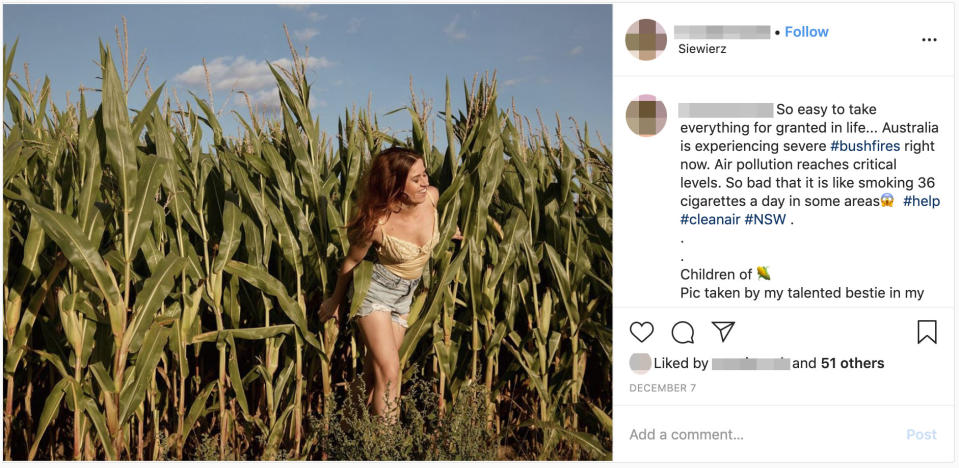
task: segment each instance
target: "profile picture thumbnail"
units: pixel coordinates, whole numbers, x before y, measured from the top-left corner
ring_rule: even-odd
[[[649,19],[642,19],[632,24],[627,31],[625,40],[627,48],[633,56],[641,60],[648,61],[657,58],[665,49],[667,41],[665,30],[660,24],[653,20]]]
[[[651,95],[641,95],[630,102],[627,108],[626,117],[627,123],[631,131],[641,136],[648,137],[658,134],[664,128],[666,121],[666,108],[663,102],[657,100],[655,96]]]

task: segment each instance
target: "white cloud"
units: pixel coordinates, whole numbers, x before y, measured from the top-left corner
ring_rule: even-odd
[[[348,34],[355,34],[359,32],[359,27],[363,20],[362,18],[351,18],[349,21],[346,32]]]
[[[273,88],[266,89],[250,94],[250,98],[254,108],[261,112],[271,113],[280,111],[280,101],[278,91],[276,87],[271,87]]]
[[[309,6],[309,4],[280,4],[279,7],[287,9],[291,9],[297,11],[305,11]]]
[[[310,11],[307,15],[308,18],[313,21],[316,22],[324,20],[329,16],[325,14],[321,14],[314,11]]]
[[[250,94],[251,103],[259,112],[272,113],[277,113],[281,111],[281,102],[279,96],[278,88],[274,86]],[[310,109],[328,107],[327,101],[318,98],[316,94],[312,92],[310,100]]]
[[[230,90],[235,88],[251,92],[257,91],[275,84],[275,78],[270,71],[266,61],[259,61],[248,59],[244,56],[232,57],[227,56],[215,58],[207,63],[211,85],[214,90]],[[185,71],[175,76],[175,81],[191,87],[205,87],[206,80],[202,64],[192,66]],[[307,57],[305,65],[308,70],[328,68],[334,64],[324,57]],[[292,60],[287,57],[270,62],[288,69],[292,68]]]
[[[303,60],[306,60],[305,66],[307,70],[329,68],[335,64],[322,56],[320,57],[309,57]],[[291,59],[287,58],[282,58],[270,62],[275,65],[279,65],[287,69],[291,68],[293,63]]]
[[[465,30],[461,29],[457,29],[457,25],[460,18],[460,15],[457,14],[448,25],[443,28],[443,31],[446,35],[448,37],[455,40],[462,40],[467,38],[467,34]]]
[[[306,28],[299,30],[294,30],[294,35],[298,41],[307,41],[318,34],[319,34],[319,30],[312,28]]]
[[[514,86],[525,80],[522,78],[518,78],[516,79],[512,79],[504,80],[502,83],[503,86],[506,87]]]
[[[582,53],[584,49],[582,46],[576,46],[569,51],[569,55],[578,55]]]
[[[537,61],[541,60],[541,57],[536,55],[528,55],[517,58],[517,61],[522,63],[529,62]]]

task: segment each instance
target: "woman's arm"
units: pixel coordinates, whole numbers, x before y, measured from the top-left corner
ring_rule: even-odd
[[[353,270],[358,264],[362,262],[372,244],[372,239],[368,238],[350,245],[347,256],[338,271],[336,285],[333,293],[328,299],[324,300],[320,307],[320,319],[321,323],[332,317],[339,318],[339,307],[342,303],[347,293],[349,284],[352,279]]]

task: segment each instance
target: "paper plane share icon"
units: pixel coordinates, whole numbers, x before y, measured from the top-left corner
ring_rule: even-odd
[[[714,327],[716,327],[720,334],[721,341],[725,342],[730,332],[735,324],[735,322],[713,321],[712,323]]]

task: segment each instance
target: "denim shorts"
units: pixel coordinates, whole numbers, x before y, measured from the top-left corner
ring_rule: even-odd
[[[410,280],[398,276],[379,263],[374,263],[369,288],[363,300],[356,313],[356,317],[364,317],[375,311],[390,312],[392,321],[406,328],[408,327],[406,316],[410,311],[414,291],[420,282],[419,278]]]

